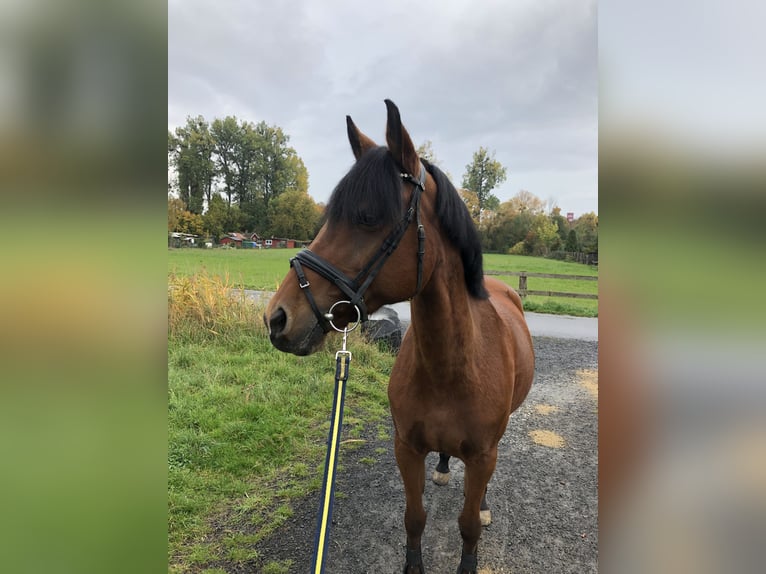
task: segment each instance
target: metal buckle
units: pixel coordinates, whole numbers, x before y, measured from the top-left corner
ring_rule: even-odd
[[[341,356],[347,355],[350,361],[352,357],[352,353],[350,351],[346,350],[340,350],[336,352],[335,356],[336,360]]]
[[[301,282],[299,282],[299,287],[302,289],[306,288],[310,286],[310,282],[307,280],[305,280],[305,283]]]

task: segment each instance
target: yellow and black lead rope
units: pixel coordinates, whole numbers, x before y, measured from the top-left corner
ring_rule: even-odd
[[[328,543],[334,496],[334,486],[343,414],[343,408],[351,353],[345,350],[345,335],[344,337],[344,350],[336,352],[336,367],[334,395],[323,482],[322,495],[319,508],[315,540],[315,546],[314,561],[311,572],[315,574],[322,573]]]

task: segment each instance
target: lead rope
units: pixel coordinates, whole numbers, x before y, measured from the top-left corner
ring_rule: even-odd
[[[343,414],[344,399],[352,354],[347,349],[347,341],[348,333],[356,328],[360,322],[360,312],[357,306],[353,305],[357,313],[357,321],[350,330],[347,326],[342,330],[334,325],[332,311],[339,304],[351,304],[347,301],[339,301],[333,305],[325,316],[332,328],[343,334],[342,347],[335,355],[336,360],[335,383],[330,429],[328,439],[322,490],[322,494],[319,507],[315,537],[315,546],[314,559],[311,572],[317,574],[324,572],[324,562],[328,544],[334,498],[334,490]]]

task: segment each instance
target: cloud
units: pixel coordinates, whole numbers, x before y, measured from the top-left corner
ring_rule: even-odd
[[[480,144],[495,150],[512,175],[497,195],[505,200],[525,185],[523,172],[537,172],[537,186],[545,172],[573,171],[573,186],[590,198],[575,210],[596,210],[597,120],[597,66],[596,7],[593,1],[550,0],[519,2],[450,3],[390,1],[379,6],[338,0],[319,3],[302,0],[265,3],[231,1],[169,1],[169,124],[182,124],[186,115],[203,114],[207,119],[229,115],[283,126],[310,171],[310,193],[319,201],[325,200],[352,160],[345,137],[344,116],[349,113],[365,133],[382,143],[385,124],[384,98],[392,98],[400,108],[406,126],[417,143],[430,139],[437,155],[458,183],[465,167]],[[560,178],[551,178],[546,189],[528,189],[542,197],[557,196],[563,208],[568,189],[561,189]]]

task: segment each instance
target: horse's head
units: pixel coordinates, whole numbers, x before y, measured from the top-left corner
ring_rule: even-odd
[[[422,287],[432,272],[434,257],[426,250],[425,229],[432,216],[436,184],[419,159],[409,134],[402,125],[398,109],[390,100],[386,100],[388,112],[386,135],[387,147],[379,147],[359,130],[347,115],[348,136],[356,162],[335,188],[327,206],[323,225],[310,247],[291,260],[291,269],[270,302],[264,316],[272,343],[280,350],[300,355],[310,354],[319,348],[327,332],[365,318],[383,305],[412,298]]]

